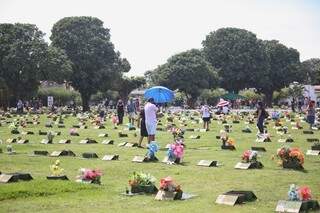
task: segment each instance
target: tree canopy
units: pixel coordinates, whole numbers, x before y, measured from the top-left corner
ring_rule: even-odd
[[[96,93],[100,88],[109,84],[112,76],[121,76],[121,73],[129,71],[130,65],[127,60],[120,58],[120,53],[115,51],[114,45],[110,42],[110,34],[109,29],[104,28],[102,21],[97,18],[81,16],[83,17],[67,17],[60,20],[53,26],[52,31],[51,39],[53,47],[57,47],[63,49],[72,63],[72,75],[70,79],[72,83],[72,86],[80,92],[82,99],[83,112],[89,110],[88,102],[91,95]]]
[[[302,80],[301,70],[299,67],[300,65],[299,52],[293,48],[289,48],[275,40],[269,41],[263,41],[263,45],[267,58],[268,64],[268,68],[261,71],[255,78],[255,86],[258,90],[266,95],[266,100],[268,105],[271,105],[273,92],[287,86],[294,81]]]
[[[217,69],[220,77],[221,77],[221,82],[220,87],[227,89],[229,91],[233,91],[237,92],[241,89],[252,87],[256,79],[255,78],[256,74],[261,72],[267,68],[266,57],[262,44],[253,33],[243,29],[233,28],[223,28],[210,33],[202,43],[203,45],[203,50],[207,60],[211,63],[211,65]]]
[[[301,66],[301,70],[302,74],[306,76],[304,83],[313,85],[314,84],[320,84],[320,59],[318,58],[313,58],[302,62]]]
[[[196,49],[193,49],[188,51],[177,54],[173,56],[168,59],[167,63],[160,66],[153,71],[147,73],[147,78],[152,80],[154,84],[166,86],[173,90],[178,89],[186,94],[191,105],[197,98],[201,94],[201,90],[208,88],[213,88],[217,86],[218,76],[216,71],[205,59],[201,51]]]

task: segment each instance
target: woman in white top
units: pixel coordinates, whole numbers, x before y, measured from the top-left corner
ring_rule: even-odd
[[[207,130],[208,132],[209,130],[209,124],[211,116],[209,107],[207,106],[209,105],[203,104],[200,111],[201,111],[203,122],[203,128]]]

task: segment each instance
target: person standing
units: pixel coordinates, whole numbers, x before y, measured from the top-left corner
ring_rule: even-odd
[[[24,108],[22,100],[20,98],[17,103],[17,112],[18,114],[22,114],[23,112],[23,106]]]
[[[118,123],[119,125],[123,124],[124,110],[124,105],[122,100],[120,99],[117,104],[116,109],[117,109]]]
[[[156,131],[157,121],[156,114],[158,110],[154,103],[154,99],[152,98],[150,98],[146,104],[144,108],[145,114],[145,121],[146,127],[148,134],[148,143],[155,141],[155,137]]]
[[[138,145],[139,148],[143,148],[142,144],[141,146],[144,137],[148,137],[148,133],[146,128],[145,119],[145,112],[143,108],[140,111],[138,121],[139,119],[138,125],[141,125],[137,127],[140,127],[140,137]]]
[[[129,122],[133,127],[134,125],[134,121],[136,114],[136,108],[135,103],[134,103],[132,98],[131,98],[128,103],[127,106],[127,110],[129,121]]]
[[[309,105],[308,106],[306,112],[307,110],[307,121],[310,125],[310,129],[312,129],[313,125],[314,125],[316,112],[315,107],[315,101],[310,101]]]
[[[264,134],[264,119],[268,117],[268,114],[264,107],[264,105],[260,100],[257,104],[257,126],[259,130],[260,135],[261,134]]]
[[[207,106],[209,105],[203,104],[200,111],[201,111],[203,122],[203,129],[207,129],[205,130],[209,131],[209,124],[211,116],[209,107]]]

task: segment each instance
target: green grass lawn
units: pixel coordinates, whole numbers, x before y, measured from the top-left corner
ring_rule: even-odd
[[[124,141],[137,142],[139,138],[134,136],[134,131],[128,131],[129,138],[118,138],[118,130],[113,130],[110,121],[106,121],[106,129],[96,129],[87,121],[88,129],[79,129],[80,137],[69,136],[69,128],[79,121],[74,117],[65,118],[66,129],[57,129],[56,124],[52,130],[62,132],[61,136],[56,136],[53,144],[44,145],[39,142],[47,136],[38,135],[38,129],[49,131],[44,126],[48,118],[42,114],[39,126],[29,125],[25,130],[35,131],[35,135],[27,135],[21,136],[30,140],[30,144],[12,144],[17,155],[0,154],[0,172],[26,172],[31,174],[35,180],[27,182],[20,182],[0,185],[0,212],[95,212],[274,212],[278,200],[287,198],[287,192],[292,182],[300,186],[306,185],[311,188],[314,200],[320,198],[319,168],[320,162],[318,156],[305,156],[305,172],[282,169],[272,157],[283,144],[276,142],[280,137],[273,128],[273,121],[267,126],[272,136],[272,143],[256,143],[256,129],[255,124],[250,125],[254,133],[246,134],[241,132],[245,125],[243,120],[240,124],[233,124],[233,132],[229,135],[236,140],[236,151],[221,150],[219,141],[215,137],[223,126],[216,121],[212,122],[210,131],[205,133],[197,132],[186,132],[185,137],[186,148],[183,165],[167,165],[160,162],[156,163],[131,163],[132,158],[136,155],[143,155],[148,151],[145,149],[118,147],[117,144]],[[150,173],[157,178],[157,187],[161,178],[170,176],[181,186],[183,191],[199,196],[192,199],[183,201],[155,201],[153,196],[144,195],[131,197],[121,195],[128,186],[129,177],[135,170]],[[27,156],[34,150],[46,150],[50,152],[65,149],[71,149],[78,157],[60,157],[62,167],[71,181],[47,181],[45,176],[50,175],[49,166],[58,158],[48,157],[33,157]],[[255,202],[238,205],[233,207],[215,204],[216,196],[231,190],[252,190],[258,198]],[[260,170],[238,170],[234,169],[235,164],[241,161],[241,156],[244,151],[251,148],[251,146],[263,146],[268,150],[258,159],[264,164],[264,168]],[[102,186],[76,183],[74,182],[80,168],[99,168],[103,171]],[[306,141],[307,135],[302,134],[302,130],[291,130],[291,126],[288,122],[289,131],[295,142],[289,145],[293,147],[299,147],[305,154],[312,144]],[[171,133],[157,131],[157,141],[162,148],[173,140]],[[195,164],[201,159],[216,160],[224,164],[219,167],[200,167]],[[8,138],[17,137],[11,134],[7,124],[0,127],[0,138],[5,142]],[[97,137],[101,133],[109,133],[108,139],[115,139],[115,145],[101,145],[102,138]],[[106,154],[120,154],[120,161],[102,161],[101,158]],[[81,159],[82,152],[96,152],[100,159]],[[100,142],[97,144],[79,144],[80,140],[87,137],[93,138]],[[72,139],[72,144],[58,144],[59,140],[65,138]],[[167,151],[161,150],[156,154],[160,161],[165,157]],[[191,134],[197,134],[202,137],[198,140],[188,139]],[[199,128],[201,124],[193,124],[189,121],[188,128]],[[319,138],[319,132],[315,130],[315,134],[308,137]],[[7,144],[3,143],[0,147],[5,153]],[[308,124],[303,123],[305,130]],[[174,122],[179,125],[178,119]],[[162,122],[165,126],[165,118]]]

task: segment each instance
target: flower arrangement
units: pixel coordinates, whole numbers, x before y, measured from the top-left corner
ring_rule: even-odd
[[[80,175],[76,177],[78,182],[88,183],[101,184],[101,180],[102,172],[100,170],[96,169],[91,169],[81,168],[79,171]]]
[[[165,177],[167,178],[162,178],[160,181],[160,190],[171,192],[182,192],[181,187],[180,185],[175,184],[172,178],[170,177]]]
[[[54,164],[50,166],[51,174],[53,176],[61,176],[64,170],[64,169],[60,167],[60,160],[56,160]]]
[[[118,122],[118,117],[115,115],[113,115],[111,119],[112,122],[114,126],[118,126],[117,125],[119,121]]]
[[[168,159],[168,163],[171,164],[176,163],[180,163],[184,154],[184,145],[182,140],[176,140],[175,143],[171,144],[169,148],[167,153]]]
[[[281,163],[284,168],[303,169],[303,167],[302,166],[304,162],[304,154],[297,148],[293,148],[283,147],[277,150],[277,155],[281,160],[280,165]]]
[[[250,150],[246,150],[243,154],[242,157],[242,161],[246,163],[252,162],[256,162],[257,160],[258,153],[255,151]]]
[[[149,193],[155,193],[158,191],[156,187],[154,185],[156,178],[150,174],[149,173],[137,172],[133,172],[133,173],[130,179],[129,180],[129,185],[131,188],[131,193],[142,193],[140,192]]]
[[[297,187],[295,184],[291,184],[288,193],[288,200],[291,201],[304,201],[311,200],[312,197],[310,188],[306,186],[301,187]]]
[[[10,130],[11,128],[11,133],[14,134],[19,134],[18,125],[14,122],[12,122],[9,126]]]
[[[130,187],[139,185],[142,186],[146,186],[153,185],[155,183],[156,179],[155,177],[148,173],[138,172],[133,172],[133,173],[129,181],[129,185],[132,186]]]
[[[159,148],[158,144],[154,141],[152,141],[148,146],[148,151],[146,155],[149,160],[157,160],[156,155],[155,157],[156,152],[160,149]]]
[[[185,131],[179,128],[172,127],[171,130],[170,130],[174,138],[175,139],[179,138],[183,138],[184,132]]]
[[[69,131],[70,135],[73,136],[79,136],[79,135],[76,129],[75,128],[71,128]]]

